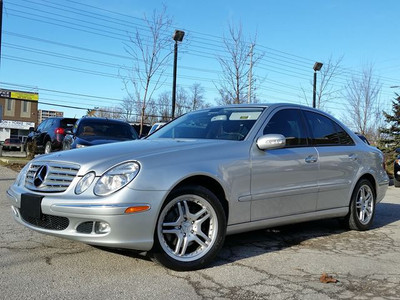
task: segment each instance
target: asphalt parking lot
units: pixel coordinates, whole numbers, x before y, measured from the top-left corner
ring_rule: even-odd
[[[384,201],[377,206],[374,227],[366,232],[347,231],[342,228],[337,220],[320,221],[252,232],[228,237],[221,253],[215,263],[208,268],[193,272],[174,272],[157,265],[147,258],[127,251],[114,251],[97,248],[76,242],[40,234],[25,228],[14,221],[5,191],[17,176],[15,172],[0,166],[0,299],[208,299],[400,299],[400,189],[390,186]],[[337,283],[320,283],[320,277],[324,272],[336,279]]]

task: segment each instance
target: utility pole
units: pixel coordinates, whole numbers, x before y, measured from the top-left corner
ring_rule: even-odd
[[[251,99],[252,81],[252,76],[253,58],[253,52],[254,44],[251,44],[250,46],[250,50],[249,54],[250,60],[249,74],[248,79],[249,77],[248,90],[248,103],[251,103]]]

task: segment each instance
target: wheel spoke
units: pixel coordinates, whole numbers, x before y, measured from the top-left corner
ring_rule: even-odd
[[[174,234],[178,236],[181,232],[179,229],[163,229],[162,232],[164,234]]]
[[[207,209],[206,208],[202,208],[200,211],[193,215],[192,216],[194,220],[196,220],[202,216],[206,211],[207,213]]]
[[[201,239],[196,236],[194,237],[194,241],[198,243],[201,247],[205,248],[209,246],[201,240]]]
[[[182,246],[184,238],[182,234],[178,234],[177,237],[177,242],[175,246],[174,254],[178,255],[180,254],[180,250]]]
[[[168,227],[174,227],[179,226],[182,222],[184,218],[184,214],[181,203],[179,202],[178,201],[177,205],[179,216],[175,222],[165,222],[164,221],[163,226]]]
[[[202,238],[207,242],[205,243],[210,243],[211,241],[211,240],[204,232],[200,231],[196,231],[196,235],[201,237]]]
[[[207,211],[207,214],[205,215],[200,219],[196,221],[195,220],[195,224],[198,225],[196,226],[200,228],[203,223],[208,219],[211,217],[209,213]]]
[[[189,244],[189,240],[187,236],[183,238],[183,244],[181,248],[182,248],[179,255],[183,256],[184,255],[186,254],[187,248]]]

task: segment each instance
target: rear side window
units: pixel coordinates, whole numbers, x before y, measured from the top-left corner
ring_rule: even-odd
[[[343,145],[354,145],[354,142],[350,136],[341,126],[336,123],[335,122],[335,126],[336,126],[340,141],[340,144]]]
[[[311,133],[312,145],[353,145],[354,143],[351,138],[344,129],[335,122],[329,118],[320,114],[308,111],[304,111],[305,117]]]
[[[296,109],[283,109],[274,114],[264,129],[263,134],[282,134],[286,139],[286,146],[307,146],[307,136],[306,131],[303,125],[302,117],[300,111]]]

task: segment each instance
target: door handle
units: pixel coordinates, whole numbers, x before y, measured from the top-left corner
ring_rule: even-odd
[[[307,157],[306,156],[305,161],[307,163],[316,163],[318,159],[316,156],[312,155],[311,155]]]
[[[355,153],[351,154],[348,156],[351,161],[356,161],[358,157],[357,154],[353,154]]]

